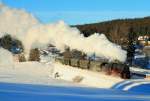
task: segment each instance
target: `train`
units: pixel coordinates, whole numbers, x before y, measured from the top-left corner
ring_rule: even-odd
[[[88,59],[74,58],[68,57],[70,58],[62,57],[56,57],[55,60],[57,62],[59,62],[65,65],[67,65],[78,68],[85,69],[98,72],[102,72],[106,74],[107,75],[114,75],[119,77],[123,79],[129,79],[131,78],[131,74],[130,71],[129,66],[124,63],[118,62],[109,62],[105,60],[92,60]]]

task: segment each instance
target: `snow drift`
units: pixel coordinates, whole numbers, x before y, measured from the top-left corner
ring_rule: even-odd
[[[126,60],[126,51],[122,50],[120,46],[117,45],[112,43],[106,38],[104,34],[98,35],[100,34],[96,33],[87,38],[83,36],[77,28],[73,28],[69,26],[62,21],[56,22],[58,23],[48,24],[43,24],[38,21],[35,17],[23,10],[11,8],[8,7],[3,4],[0,4],[0,32],[4,33],[8,33],[15,37],[19,39],[23,42],[25,49],[26,54],[28,54],[30,49],[33,48],[37,47],[41,47],[45,46],[49,43],[53,44],[54,45],[59,49],[63,51],[65,46],[69,46],[72,49],[76,49],[84,52],[88,54],[92,54],[94,53],[98,56],[105,57],[111,60],[119,60],[123,62]],[[0,35],[1,37],[3,34]]]
[[[19,62],[21,63],[16,62],[13,66],[10,66],[10,65],[6,67],[6,65],[4,66],[0,66],[0,82],[18,83],[29,84],[48,85],[52,85],[69,86],[75,86],[92,87],[105,88],[109,88],[113,85],[121,81],[122,81],[122,79],[114,77],[107,76],[107,75],[94,72],[80,69],[56,63],[50,63],[48,64],[36,62]],[[80,82],[76,82],[74,79],[78,76],[79,76],[83,78]],[[55,75],[57,72],[60,76],[56,78]]]

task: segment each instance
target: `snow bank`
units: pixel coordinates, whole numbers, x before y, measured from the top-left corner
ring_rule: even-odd
[[[62,65],[58,63],[51,63],[47,64],[35,62],[23,62],[21,63],[15,63],[13,67],[8,68],[4,68],[0,67],[0,82],[18,83],[33,84],[51,85],[55,85],[76,86],[83,86],[94,87],[105,88],[109,88],[113,85],[123,80],[121,79],[116,77],[108,76],[102,73],[100,73],[84,70],[68,66]],[[59,76],[56,77],[56,72]]]
[[[38,85],[36,84],[45,85],[60,85],[75,86],[75,84],[73,84],[70,82],[62,80],[57,80],[53,78],[50,77],[51,74],[53,70],[53,66],[49,64],[48,65],[46,64],[35,62],[23,62],[21,63],[15,63],[13,67],[8,68],[4,68],[0,67],[0,82],[17,83],[30,84],[34,84]]]
[[[56,78],[61,79],[74,82],[74,80],[76,79],[74,78],[79,78],[80,80],[79,82],[75,82],[76,83],[81,84],[87,86],[94,87],[105,88],[109,88],[113,86],[115,84],[121,81],[124,81],[121,78],[109,76],[99,72],[94,72],[82,69],[77,68],[64,65],[57,63],[55,63],[54,66],[53,78],[54,76],[55,78],[56,72],[59,76]]]

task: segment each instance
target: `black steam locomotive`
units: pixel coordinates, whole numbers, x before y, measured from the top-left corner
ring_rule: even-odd
[[[105,60],[97,60],[99,61],[87,59],[71,58],[61,57],[57,57],[56,60],[58,62],[63,63],[61,64],[72,66],[78,68],[91,70],[92,71],[103,72],[108,75],[115,75],[120,77],[124,79],[130,79],[131,75],[129,67],[125,64],[123,63],[115,62],[117,63],[113,62],[110,63]]]

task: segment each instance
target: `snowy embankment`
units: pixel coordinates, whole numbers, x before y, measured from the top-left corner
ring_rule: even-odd
[[[0,82],[18,83],[31,84],[49,85],[69,85],[67,84],[71,85],[71,83],[63,80],[57,80],[50,77],[51,73],[52,70],[51,65],[48,65],[36,62],[23,62],[21,63],[15,63],[12,65],[1,65],[0,68]]]
[[[56,73],[54,74],[58,73],[60,77],[57,78],[59,79],[63,79],[69,81],[70,81],[81,84],[87,86],[95,87],[104,88],[109,88],[113,86],[115,84],[121,81],[124,81],[121,78],[117,77],[110,76],[106,75],[103,73],[98,72],[94,72],[86,70],[73,67],[64,65],[57,63],[55,63],[54,65],[54,69],[55,68],[53,73]]]
[[[1,65],[0,68],[0,82],[20,83],[33,84],[52,85],[66,85],[81,86],[86,86],[104,88],[109,88],[113,85],[121,81],[122,81],[122,79],[110,76],[108,76],[104,74],[93,72],[76,68],[68,66],[63,65],[58,63],[51,63],[47,64],[35,62],[23,62],[21,63],[15,63],[12,65]],[[58,74],[57,76],[56,78],[56,74]]]

